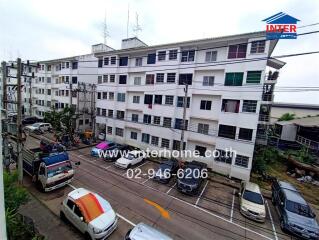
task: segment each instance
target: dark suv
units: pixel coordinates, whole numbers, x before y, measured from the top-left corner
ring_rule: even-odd
[[[177,188],[180,192],[191,195],[198,195],[201,187],[201,185],[204,179],[203,176],[203,170],[207,171],[207,164],[195,161],[194,161],[191,162],[186,164],[180,173],[181,169],[179,171],[178,169],[177,178],[178,176],[177,183]]]
[[[316,220],[316,216],[311,209],[307,203],[301,195],[296,189],[296,188],[289,183],[281,181],[275,181],[272,186],[272,201],[279,215],[280,219],[280,225],[282,230],[290,233],[304,239],[319,239],[319,228],[318,224]]]

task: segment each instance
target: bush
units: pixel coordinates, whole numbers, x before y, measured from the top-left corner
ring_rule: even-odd
[[[266,172],[269,165],[274,163],[280,159],[279,153],[277,149],[273,147],[266,146],[264,147],[256,147],[256,148],[252,165],[252,171],[255,173],[262,174]]]

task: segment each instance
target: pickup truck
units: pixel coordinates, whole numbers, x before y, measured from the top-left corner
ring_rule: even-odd
[[[74,174],[74,170],[68,156],[67,152],[63,152],[47,153],[43,152],[40,148],[33,149],[23,149],[23,167],[24,171],[32,177],[32,181],[37,184],[41,191],[48,192],[66,185],[72,181]]]

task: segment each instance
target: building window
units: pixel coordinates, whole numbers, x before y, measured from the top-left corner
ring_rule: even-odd
[[[162,138],[161,143],[161,147],[164,148],[170,148],[170,140],[168,139]]]
[[[248,168],[249,158],[249,157],[237,154],[235,160],[235,165],[242,167]]]
[[[132,122],[138,122],[139,115],[137,114],[132,114]]]
[[[98,84],[101,84],[102,82],[102,75],[99,75],[98,78]]]
[[[251,44],[251,49],[250,53],[254,54],[255,53],[264,53],[265,49],[265,40],[260,40],[262,41],[253,41]]]
[[[201,110],[211,110],[212,102],[213,101],[205,100],[201,100],[200,107]]]
[[[184,85],[189,84],[187,85],[192,85],[192,80],[193,74],[180,74],[179,77],[179,83],[177,84],[182,85]]]
[[[110,61],[111,65],[115,65],[116,63],[116,57],[114,56],[110,58],[112,59]]]
[[[171,126],[172,118],[164,117],[163,120],[163,127],[170,128],[171,128]]]
[[[244,100],[243,103],[242,112],[250,112],[255,113],[256,111],[257,105],[257,101],[253,100]]]
[[[240,72],[234,72],[230,73],[226,73],[225,80],[225,86],[242,86],[243,79],[244,73]]]
[[[219,126],[219,130],[218,135],[219,137],[223,137],[233,139],[235,139],[236,131],[236,127],[234,126],[224,125],[220,124]]]
[[[189,62],[194,61],[195,54],[195,50],[185,50],[187,51],[182,51],[181,56],[181,62]]]
[[[232,163],[232,157],[230,153],[228,151],[226,154],[226,151],[218,149],[215,150],[219,152],[218,156],[214,159],[215,161],[224,163],[229,164],[231,165]]]
[[[149,84],[154,84],[154,74],[146,74],[146,82],[147,86]]]
[[[145,133],[142,133],[142,142],[149,144],[150,139],[150,135]]]
[[[117,111],[117,117],[116,115],[117,119],[124,119],[125,112],[123,111]]]
[[[107,129],[107,134],[113,135],[112,134],[112,127],[108,126]]]
[[[210,51],[206,52],[205,58],[205,62],[212,62],[216,61],[217,57],[217,51]]]
[[[157,73],[156,76],[156,82],[159,83],[163,83],[164,82],[164,78],[165,74],[163,73]]]
[[[175,124],[174,128],[177,129],[178,129],[182,130],[183,126],[182,127],[183,123],[183,119],[176,118],[175,120]],[[188,125],[188,120],[185,120],[185,123],[184,130],[186,130]]]
[[[160,104],[161,106],[162,102],[162,95],[155,95],[154,100],[154,104]]]
[[[104,60],[104,65],[109,65],[109,57],[105,57]]]
[[[102,68],[103,64],[103,58],[98,58],[98,68]]]
[[[137,132],[135,132],[131,131],[131,137],[130,135],[131,139],[137,140],[137,134],[138,136]]]
[[[166,51],[159,51],[158,54],[158,61],[165,61],[166,59]]]
[[[235,45],[231,45],[229,46],[228,57],[229,59],[240,58],[244,58],[246,57],[247,45],[248,44],[239,44]]]
[[[102,98],[105,99],[107,99],[107,92],[103,92],[102,94]]]
[[[195,146],[195,151],[198,151],[199,155],[200,156],[205,157],[206,156],[206,152],[207,148],[202,146],[196,145]]]
[[[51,95],[51,89],[47,89],[47,95]]]
[[[78,62],[76,61],[74,62],[72,62],[72,69],[78,69]]]
[[[83,125],[83,120],[81,120],[83,119],[79,120],[79,125]]]
[[[159,137],[153,136],[151,138],[151,144],[155,146],[158,146],[159,142]]]
[[[161,117],[159,116],[154,116],[153,119],[153,124],[158,125],[160,125]]]
[[[175,83],[176,77],[176,73],[167,73],[167,83]]]
[[[51,77],[47,77],[47,83],[51,83]]]
[[[125,93],[117,93],[117,101],[120,102],[125,102]]]
[[[103,75],[103,82],[106,83],[108,82],[108,75]]]
[[[124,133],[123,135],[124,132],[124,129],[120,128],[116,128],[115,131],[115,135],[122,137],[123,137]]]
[[[97,108],[97,116],[100,116],[101,114],[101,108]]]
[[[143,123],[146,124],[151,124],[151,117],[153,116],[145,114],[144,113],[143,119]]]
[[[109,118],[113,118],[113,112],[115,111],[111,110],[108,110],[108,116]]]
[[[186,97],[177,97],[177,107],[184,107],[184,98]],[[186,108],[189,108],[190,106],[190,97],[187,97],[186,106]]]
[[[203,79],[203,86],[214,86],[214,76],[204,76]]]
[[[126,84],[127,82],[127,75],[120,75],[119,78],[119,84]]]
[[[199,123],[198,126],[198,133],[204,134],[208,135],[209,129],[209,124],[205,124]]]
[[[177,140],[173,140],[173,150],[182,150],[180,148],[181,142]],[[186,146],[186,145],[185,141],[183,145],[183,150],[185,150]]]
[[[141,85],[141,77],[134,77],[134,85]]]
[[[110,83],[114,83],[115,81],[115,75],[110,75]]]
[[[114,100],[114,92],[109,92],[109,100]]]
[[[72,84],[77,84],[77,77],[72,77]]]
[[[165,98],[165,104],[168,105],[173,105],[174,101],[174,96],[170,95],[166,95]]]
[[[240,127],[239,132],[238,139],[250,141],[252,140],[253,129],[241,128]]]
[[[127,66],[128,64],[128,57],[120,57],[119,60],[119,66]]]
[[[106,117],[106,112],[107,110],[106,109],[102,109],[102,116]]]
[[[222,106],[221,111],[224,112],[228,112],[237,113],[239,112],[240,100],[233,100],[227,99],[223,99],[222,102]]]
[[[145,94],[144,99],[144,104],[152,104],[153,102],[153,95],[151,95]]]
[[[139,104],[140,102],[140,96],[133,96],[133,103]]]
[[[85,123],[86,125],[89,124],[89,119],[85,119]]]
[[[260,84],[261,78],[262,71],[249,71],[247,72],[246,83],[258,84],[259,82]]]
[[[141,57],[137,58],[135,60],[135,66],[142,66],[142,62],[143,58]]]
[[[172,49],[174,50],[169,50],[169,60],[176,60],[177,59],[177,55],[178,51],[177,49]]]
[[[147,64],[155,64],[156,62],[156,53],[150,53],[152,54],[148,54],[147,59]]]

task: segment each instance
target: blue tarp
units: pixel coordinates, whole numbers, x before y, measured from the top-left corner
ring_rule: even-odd
[[[66,152],[62,152],[58,153],[49,155],[51,156],[45,157],[42,159],[43,161],[46,165],[47,166],[61,162],[68,160],[69,160],[68,153]]]

